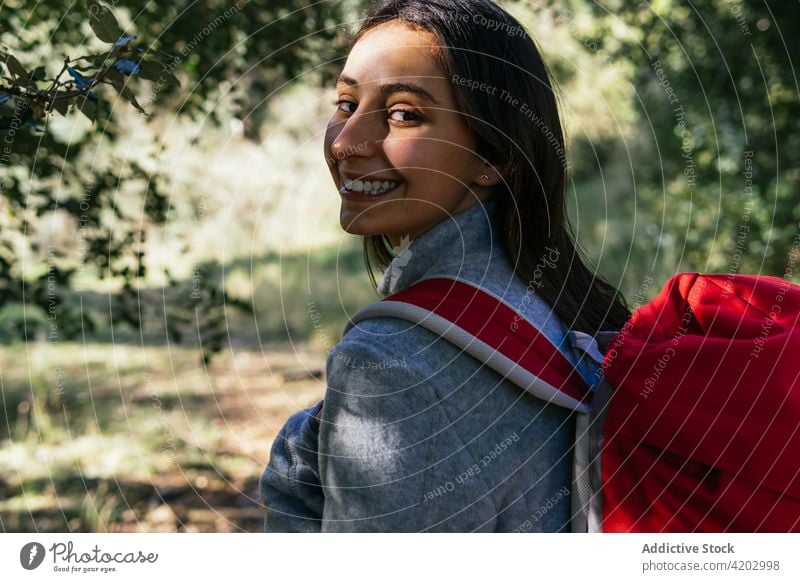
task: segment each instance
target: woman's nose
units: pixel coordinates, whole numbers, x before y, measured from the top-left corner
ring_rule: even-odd
[[[332,129],[335,135],[330,147],[332,155],[341,160],[347,157],[354,156],[369,157],[375,155],[384,136],[385,130],[380,127],[381,112],[370,112],[364,113],[354,112],[348,119],[335,125]]]

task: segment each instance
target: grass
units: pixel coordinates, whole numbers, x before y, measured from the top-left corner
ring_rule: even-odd
[[[212,262],[204,264],[210,286],[224,287],[231,297],[241,301],[247,308],[240,309],[231,305],[223,306],[227,341],[231,345],[246,345],[256,348],[264,341],[319,341],[324,337],[339,338],[349,315],[360,307],[378,299],[368,282],[359,241],[354,238],[341,247],[324,248],[302,253],[285,253],[269,252],[257,257],[234,259],[223,265]],[[161,345],[167,343],[165,320],[173,316],[176,305],[169,303],[181,298],[161,288],[149,288],[141,291],[139,305],[135,307],[142,312],[145,327],[140,331],[120,323],[107,294],[94,291],[69,292],[67,300],[72,307],[89,314],[96,328],[89,338],[101,342]],[[185,343],[197,345],[197,334],[193,333],[194,313],[188,313],[190,323]],[[39,329],[41,334],[46,335],[48,321],[44,320]],[[312,317],[310,301],[322,319]],[[184,293],[192,292],[190,287]]]
[[[288,253],[267,252],[258,256],[208,264],[209,277],[251,308],[244,310],[225,308],[223,322],[226,333],[224,349],[203,366],[199,336],[188,333],[179,344],[168,338],[163,320],[171,314],[160,289],[149,289],[141,301],[145,324],[142,333],[112,319],[108,294],[83,290],[70,295],[96,323],[96,331],[71,342],[62,337],[53,342],[45,327],[29,330],[29,341],[0,346],[0,531],[93,531],[262,531],[264,514],[257,483],[266,463],[274,436],[290,414],[319,400],[324,394],[324,369],[326,352],[338,342],[348,316],[376,298],[364,270],[358,239],[341,246]]]
[[[268,459],[272,439],[289,414],[322,398],[325,352],[307,343],[263,345],[263,350],[225,350],[205,370],[198,365],[198,350],[189,348],[135,347],[129,345],[18,343],[0,350],[3,415],[0,419],[0,527],[4,531],[60,532],[65,531],[262,531],[263,513],[258,492],[258,479]]]

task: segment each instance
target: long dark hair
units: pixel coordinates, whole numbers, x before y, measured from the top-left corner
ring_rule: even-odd
[[[439,65],[449,79],[466,79],[498,88],[493,91],[478,91],[453,83],[457,102],[477,140],[477,152],[496,167],[504,179],[490,194],[496,202],[495,228],[504,250],[514,266],[516,273],[544,298],[568,327],[591,334],[599,331],[620,329],[631,314],[624,299],[619,291],[590,269],[575,241],[565,206],[565,188],[567,177],[565,143],[556,98],[548,72],[535,43],[518,21],[490,0],[390,0],[377,3],[368,13],[349,45],[350,49],[369,29],[396,18],[407,25],[436,34],[442,46],[437,55]],[[372,284],[376,287],[374,269],[385,270],[394,257],[386,235],[364,236],[364,258]]]

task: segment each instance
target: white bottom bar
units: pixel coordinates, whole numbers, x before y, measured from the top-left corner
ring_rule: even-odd
[[[220,580],[249,579],[263,581],[363,581],[397,582],[441,580],[473,581],[562,579],[567,580],[772,580],[800,580],[800,536],[795,534],[604,534],[544,534],[540,535],[482,534],[6,534],[0,536],[0,572],[3,580],[61,580],[90,578],[100,580]]]

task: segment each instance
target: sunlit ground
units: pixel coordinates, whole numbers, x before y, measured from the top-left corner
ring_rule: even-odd
[[[263,510],[258,493],[258,479],[267,460],[272,439],[289,414],[320,399],[324,391],[324,350],[306,345],[265,345],[262,351],[224,351],[204,370],[197,349],[183,348],[69,344],[53,347],[43,343],[16,344],[0,351],[0,374],[5,418],[0,418],[0,525],[4,531],[260,531],[263,526]]]

